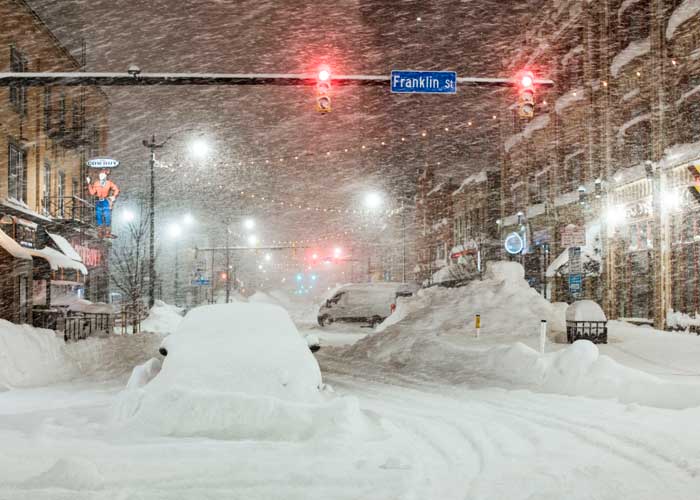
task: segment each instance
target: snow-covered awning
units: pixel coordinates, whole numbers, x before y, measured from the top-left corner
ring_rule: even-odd
[[[8,253],[13,257],[18,259],[27,260],[31,260],[32,257],[28,250],[18,244],[14,239],[7,235],[4,231],[0,230],[0,248],[4,249]]]
[[[569,248],[571,247],[566,247],[555,260],[554,259],[548,267],[545,273],[547,277],[552,277],[559,275],[568,274]],[[595,262],[599,263],[601,259],[599,255],[597,255],[593,249],[587,246],[581,247],[581,262],[583,266],[591,262]]]
[[[71,259],[82,263],[82,258],[69,242],[62,236],[58,235],[59,234],[48,233],[51,238],[61,252]]]
[[[88,274],[87,268],[80,262],[74,260],[62,253],[52,248],[47,247],[42,249],[27,249],[27,251],[32,257],[44,259],[48,263],[52,271],[56,271],[60,269],[76,270],[84,275]]]

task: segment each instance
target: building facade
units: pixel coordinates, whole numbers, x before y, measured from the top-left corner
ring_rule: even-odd
[[[106,153],[107,144],[107,118],[108,102],[105,94],[96,88],[51,86],[44,87],[13,85],[0,88],[0,227],[3,244],[0,248],[0,266],[3,270],[1,318],[19,322],[30,321],[32,309],[50,308],[77,297],[100,301],[107,300],[108,275],[107,260],[108,244],[98,239],[93,227],[92,204],[86,193],[86,159]],[[0,0],[0,15],[4,28],[0,33],[0,72],[80,71],[82,66],[59,41],[24,0]]]
[[[606,0],[594,2],[546,2],[524,30],[514,49],[515,56],[502,71],[513,75],[524,68],[556,82],[552,89],[536,88],[537,108],[534,119],[524,120],[517,116],[515,91],[505,97],[507,111],[499,116],[502,140],[500,195],[487,199],[500,214],[497,228],[501,248],[507,235],[517,233],[525,242],[524,252],[507,257],[522,262],[531,285],[552,300],[571,301],[581,297],[600,301],[609,317],[653,323],[658,328],[674,326],[665,321],[670,310],[692,315],[700,310],[700,205],[689,189],[694,181],[688,166],[700,165],[700,5],[696,0]],[[434,188],[425,173],[418,183],[418,217],[434,223],[444,214],[464,212],[454,197],[429,202],[426,195]],[[425,251],[439,244],[445,236],[425,231],[433,226],[424,223],[416,238],[427,262]],[[481,223],[455,214],[453,243],[461,241],[469,226]],[[432,215],[421,215],[421,208],[435,207]]]

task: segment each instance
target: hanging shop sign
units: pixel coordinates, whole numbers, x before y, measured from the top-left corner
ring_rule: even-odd
[[[582,272],[581,247],[569,247],[569,274],[574,275],[581,274]]]
[[[518,254],[523,252],[525,246],[524,241],[521,235],[516,232],[512,232],[505,238],[504,243],[504,248],[508,253],[513,255]]]
[[[648,217],[653,214],[653,208],[652,201],[650,198],[648,199],[628,204],[625,208],[626,218],[631,219]]]
[[[569,290],[571,294],[575,297],[581,293],[582,289],[582,274],[569,274]]]
[[[565,225],[560,231],[561,237],[561,247],[576,247],[585,246],[586,242],[585,233],[585,228],[574,224]]]
[[[100,169],[108,169],[115,168],[119,166],[119,161],[111,158],[95,158],[87,160],[86,165],[91,168]]]
[[[532,241],[535,246],[550,242],[550,233],[548,229],[543,229],[541,230],[533,231],[532,236]]]

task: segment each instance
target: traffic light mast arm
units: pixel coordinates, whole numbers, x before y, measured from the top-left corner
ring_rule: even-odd
[[[60,85],[68,86],[91,85],[117,86],[184,85],[273,85],[288,86],[317,84],[317,73],[285,74],[268,73],[230,74],[204,73],[141,73],[107,72],[4,72],[0,74],[0,87],[12,85],[31,86]],[[330,79],[333,85],[386,85],[390,83],[390,76],[376,75],[332,75]],[[512,78],[458,77],[456,82],[470,86],[515,86],[518,82]],[[534,85],[548,87],[555,85],[551,79],[535,79]]]

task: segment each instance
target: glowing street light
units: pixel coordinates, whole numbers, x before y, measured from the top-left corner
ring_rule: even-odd
[[[270,262],[272,259],[271,253],[270,255],[269,253],[265,255],[265,261]]]
[[[203,139],[196,139],[190,144],[189,149],[191,154],[195,157],[201,159],[207,157],[210,151],[210,147],[208,143]]]
[[[255,222],[253,219],[249,218],[248,218],[244,220],[243,224],[245,229],[250,230],[254,229],[255,227]]]
[[[339,258],[342,254],[342,249],[339,247],[335,247],[334,250],[334,256],[335,258]]]
[[[382,205],[383,201],[382,197],[379,193],[375,192],[370,192],[365,195],[364,202],[365,206],[370,209],[377,209]]]
[[[134,221],[135,219],[135,215],[133,211],[126,209],[123,213],[123,219],[124,221],[129,223]]]
[[[194,223],[194,217],[189,213],[188,213],[184,215],[183,219],[183,223],[186,225],[190,225]]]
[[[253,235],[249,235],[247,239],[248,243],[250,246],[254,246],[257,245],[258,241],[257,236]]]
[[[168,231],[171,237],[173,238],[177,238],[181,235],[182,231],[181,227],[178,225],[173,223],[168,227]]]

